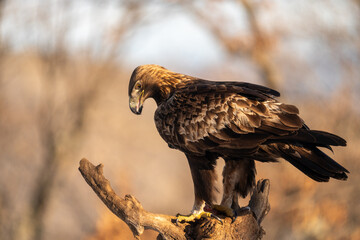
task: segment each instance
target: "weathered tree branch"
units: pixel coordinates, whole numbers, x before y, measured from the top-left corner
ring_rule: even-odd
[[[151,229],[159,232],[158,239],[229,239],[260,239],[264,233],[260,225],[262,220],[268,212],[270,208],[268,201],[268,197],[270,184],[268,180],[259,180],[257,186],[254,190],[249,205],[253,211],[245,211],[233,221],[229,218],[224,219],[222,224],[218,221],[214,219],[202,219],[192,223],[182,223],[178,225],[175,224],[175,217],[166,215],[152,213],[145,210],[137,199],[131,195],[127,195],[123,198],[119,197],[110,186],[110,182],[103,176],[103,164],[95,166],[86,159],[81,159],[79,170],[86,181],[99,197],[112,212],[126,223],[137,239],[143,233],[144,229]]]

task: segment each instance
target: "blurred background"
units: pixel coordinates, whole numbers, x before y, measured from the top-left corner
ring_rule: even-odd
[[[234,80],[252,82],[272,87],[282,92],[281,101],[297,105],[303,118],[311,128],[328,131],[344,137],[348,142],[347,148],[335,148],[334,158],[351,172],[347,182],[332,180],[328,183],[316,183],[286,162],[271,164],[257,163],[258,178],[269,178],[271,182],[270,202],[272,209],[264,221],[265,239],[360,239],[360,173],[360,0],[295,0],[291,1],[269,0],[210,0],[204,1],[178,0],[80,0],[76,1],[64,0],[0,0],[0,239],[8,240],[47,239],[133,239],[128,227],[113,216],[84,181],[77,169],[81,158],[86,157],[95,164],[103,163],[105,174],[119,195],[133,194],[148,211],[166,214],[189,213],[193,203],[193,186],[187,162],[183,153],[169,149],[157,132],[152,118],[156,107],[154,100],[147,101],[142,116],[135,116],[128,108],[127,86],[132,70],[141,64],[158,64],[177,72],[212,80]],[[156,233],[147,230],[141,239],[155,239]],[[217,169],[221,175],[223,162],[220,158]],[[248,198],[241,203],[247,204]]]

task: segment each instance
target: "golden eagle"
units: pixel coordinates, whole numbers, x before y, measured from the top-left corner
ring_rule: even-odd
[[[223,172],[223,197],[220,205],[227,209],[239,210],[238,196],[246,197],[255,185],[255,161],[266,162],[276,162],[278,158],[283,158],[315,181],[324,182],[331,178],[346,180],[348,171],[318,148],[322,146],[331,150],[331,146],[346,146],[346,141],[342,138],[330,133],[309,129],[301,118],[297,107],[282,103],[275,99],[281,95],[276,91],[266,87],[244,82],[223,82],[209,81],[170,71],[158,65],[144,65],[138,67],[133,71],[129,84],[129,103],[131,111],[136,114],[141,114],[144,101],[148,98],[153,98],[157,104],[155,115],[155,122],[158,132],[171,148],[177,149],[185,153],[190,167],[194,185],[195,199],[192,215],[196,217],[204,213],[205,202],[212,206],[214,199],[214,182],[216,178],[214,168],[219,157],[225,159],[225,166]]]

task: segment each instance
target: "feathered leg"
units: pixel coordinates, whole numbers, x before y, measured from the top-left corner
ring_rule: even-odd
[[[214,183],[217,178],[214,168],[216,163],[216,158],[209,156],[203,157],[188,155],[186,155],[188,160],[191,172],[194,185],[195,199],[193,208],[191,214],[187,216],[178,215],[177,222],[184,221],[193,221],[202,217],[210,217],[213,215],[208,212],[204,212],[205,204],[212,205],[215,199],[214,192]]]
[[[225,158],[225,166],[223,172],[223,195],[221,203],[221,206],[224,207],[224,212],[228,215],[228,209],[232,209],[236,212],[240,210],[238,202],[238,197],[239,195],[245,198],[255,185],[255,175],[256,173],[254,161],[249,159],[233,159]]]
[[[214,193],[214,184],[217,178],[216,174],[214,169],[216,161],[215,159],[210,159],[202,157],[187,155],[188,160],[191,172],[194,185],[195,199],[193,211],[201,211],[205,203],[212,204],[215,198]]]

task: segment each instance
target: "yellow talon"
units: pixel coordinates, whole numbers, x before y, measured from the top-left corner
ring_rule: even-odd
[[[217,217],[212,214],[213,213],[207,212],[200,212],[200,213],[188,215],[189,216],[177,215],[176,224],[178,224],[180,222],[193,222],[202,218],[214,218],[218,220],[222,223],[222,221]]]
[[[211,213],[207,212],[200,212],[202,213],[187,215],[189,216],[178,215],[177,218],[177,222],[183,222],[181,221],[188,222],[195,222],[193,221],[198,220],[202,218],[209,218],[211,217]]]
[[[200,212],[202,213],[198,214],[196,219],[207,218],[211,218],[212,217],[212,213],[208,212]]]

